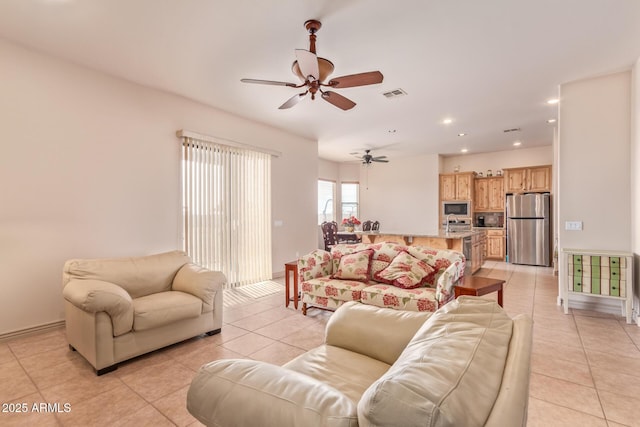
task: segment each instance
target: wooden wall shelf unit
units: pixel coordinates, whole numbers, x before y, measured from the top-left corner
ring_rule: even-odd
[[[561,295],[565,314],[568,314],[569,300],[577,295],[599,298],[617,299],[622,302],[622,313],[626,318],[627,323],[632,323],[633,285],[633,254],[623,252],[571,249],[562,249],[563,263],[567,270],[565,275],[561,279]]]

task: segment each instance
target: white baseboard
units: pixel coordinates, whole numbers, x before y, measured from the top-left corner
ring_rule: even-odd
[[[45,332],[56,329],[63,328],[65,324],[65,320],[62,320],[31,327],[20,330],[0,334],[0,342],[2,342],[18,338],[21,338],[42,333]]]

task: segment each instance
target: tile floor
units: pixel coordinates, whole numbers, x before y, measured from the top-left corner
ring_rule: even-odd
[[[250,358],[281,364],[322,343],[324,326],[331,312],[310,309],[307,318],[292,307],[284,308],[284,291],[243,304],[225,308],[223,333],[215,336],[195,338],[122,364],[112,373],[97,378],[86,361],[67,347],[63,329],[0,343],[0,425],[5,426],[140,426],[144,425],[189,426],[201,425],[185,409],[187,389],[196,370],[204,363],[219,358]],[[528,427],[545,426],[640,426],[640,327],[625,324],[621,316],[575,310],[565,316],[556,304],[557,279],[548,268],[516,266],[498,262],[487,262],[479,275],[504,278],[507,282],[505,290],[505,308],[509,314],[527,313],[535,319]],[[49,410],[59,408],[58,412],[38,411],[42,403],[51,403]],[[28,413],[6,413],[24,405],[28,406]]]

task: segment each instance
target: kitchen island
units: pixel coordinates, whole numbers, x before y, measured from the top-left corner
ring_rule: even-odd
[[[486,232],[482,230],[457,231],[447,233],[442,229],[432,233],[405,233],[383,232],[355,232],[362,237],[362,243],[393,242],[410,246],[419,246],[430,247],[440,249],[447,249],[462,252],[467,260],[466,272],[472,274],[481,268],[484,261],[484,246],[486,242]]]

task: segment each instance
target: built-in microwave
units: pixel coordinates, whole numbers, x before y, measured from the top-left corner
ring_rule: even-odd
[[[470,201],[443,201],[442,214],[444,218],[448,215],[454,215],[462,217],[470,217],[471,209],[471,205]]]

